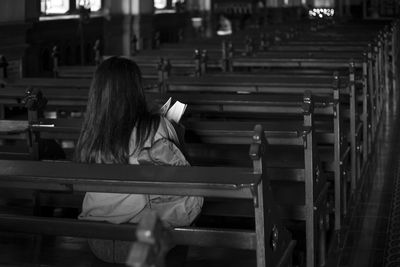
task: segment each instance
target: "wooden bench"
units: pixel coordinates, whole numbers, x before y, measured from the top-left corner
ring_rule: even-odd
[[[91,82],[91,78],[57,78],[59,79],[38,77],[36,78],[23,78],[16,80],[4,80],[0,82],[0,86],[6,88],[26,88],[24,89],[33,88],[50,88],[54,89],[61,88],[68,88],[83,89],[87,90],[90,86]],[[146,90],[149,90],[153,88],[158,88],[158,79],[148,79],[144,78],[143,81]]]
[[[333,77],[327,78],[294,76],[290,78],[284,76],[269,78],[259,75],[251,75],[247,76],[243,75],[229,75],[228,77],[220,76],[207,76],[199,79],[179,78],[171,78],[168,82],[167,92],[210,92],[226,92],[248,94],[255,94],[254,99],[260,94],[293,94],[300,94],[305,90],[309,90],[314,94],[320,96],[328,96],[328,99],[333,99],[333,91],[335,87],[339,87],[339,81],[334,82]],[[349,121],[349,128],[348,140],[351,140],[354,164],[356,164],[357,147],[362,143],[362,158],[363,164],[367,161],[369,146],[368,140],[370,135],[368,125],[367,116],[363,115],[370,112],[367,107],[367,94],[364,89],[360,96],[354,85],[349,84],[347,80],[341,80],[340,89],[343,117],[339,118],[343,121],[346,117]],[[186,97],[183,101],[191,102],[190,97]],[[197,99],[202,94],[199,94],[192,98]],[[334,112],[332,108],[331,112],[332,116]],[[361,114],[359,119],[357,115]],[[267,99],[268,97],[259,99]]]
[[[180,244],[203,246],[219,246],[242,249],[257,250],[257,266],[291,266],[291,256],[294,245],[290,240],[290,236],[282,226],[278,219],[269,185],[269,180],[262,170],[266,163],[262,156],[264,148],[268,152],[268,147],[263,138],[261,127],[257,127],[254,134],[250,152],[255,168],[219,167],[175,167],[91,164],[91,165],[68,163],[20,161],[0,161],[0,186],[9,190],[21,188],[36,190],[50,190],[58,192],[100,192],[179,195],[189,195],[241,199],[250,199],[253,203],[255,218],[255,230],[210,229],[191,227],[182,227],[171,230],[172,239],[175,243]],[[98,222],[80,221],[72,219],[62,219],[2,214],[0,218],[0,229],[4,231],[10,231],[39,234],[75,236],[89,238],[98,238],[124,240],[135,240],[134,230],[136,225],[116,225]]]
[[[353,52],[350,55],[342,54],[346,52],[341,49],[342,53],[338,53],[344,60],[341,64],[340,60],[336,60],[337,55],[330,53],[321,54],[325,57],[329,57],[323,60],[323,58],[309,59],[309,53],[302,53],[303,57],[295,59],[290,56],[290,60],[282,58],[275,58],[275,62],[268,61],[271,56],[276,57],[276,53],[266,52],[264,54],[270,53],[267,59],[260,56],[263,52],[256,54],[257,58],[251,58],[251,60],[245,58],[239,57],[238,61],[242,60],[246,66],[269,66],[291,68],[297,68],[299,64],[303,67],[330,67],[347,67],[352,57],[357,57],[364,62],[362,63],[362,72],[360,71],[360,77],[358,80],[363,80],[363,86],[370,86],[369,92],[371,100],[370,104],[376,112],[375,116],[372,118],[371,127],[375,130],[378,121],[377,117],[381,114],[383,100],[381,99],[386,96],[382,93],[383,88],[381,84],[385,85],[384,86],[387,92],[389,87],[388,76],[389,71],[388,66],[388,60],[382,60],[388,56],[388,51],[376,53],[371,52],[370,64],[367,64],[366,56],[363,56],[363,52],[357,53]],[[379,47],[381,43],[385,43],[384,47],[388,47],[387,36],[377,42],[377,47]],[[373,83],[373,79],[385,79],[385,83]],[[368,42],[362,42],[364,49],[367,49]],[[375,64],[375,69],[379,69],[381,73],[376,73],[373,68]],[[385,61],[384,67],[382,67],[382,63],[372,63],[377,62]],[[361,67],[358,63],[355,62],[354,67]],[[378,90],[373,90],[372,86],[378,86]],[[322,52],[312,52],[313,55],[317,54]],[[340,41],[335,45],[341,46]],[[325,61],[326,63],[319,62],[318,61]],[[369,37],[370,42],[373,38]],[[243,63],[236,63],[240,65]],[[379,77],[386,77],[384,78],[377,78]],[[376,48],[380,51],[383,50]],[[295,53],[299,56],[298,52]],[[232,52],[231,55],[235,55]],[[334,57],[334,61],[331,57]],[[373,60],[372,57],[376,57]],[[228,69],[232,69],[230,66]],[[300,71],[296,69],[297,72]]]
[[[30,133],[29,122],[25,120],[24,121],[12,120],[0,120],[0,137],[1,141],[0,150],[0,159],[19,159],[30,160],[34,159],[34,154],[30,136],[31,132]],[[13,141],[13,144],[7,144],[6,140],[20,141],[17,146]]]
[[[189,42],[184,44],[172,45],[149,51],[139,51],[132,59],[138,62],[142,69],[148,69],[149,66],[155,73],[160,58],[168,59],[172,63],[173,69],[182,69],[184,74],[189,75],[196,75],[200,70],[200,64],[195,63],[199,61],[207,62],[207,66],[216,69],[224,69],[225,60],[229,60],[229,53],[232,56],[238,53],[252,54],[257,50],[253,41],[248,32],[245,36],[235,35],[229,38],[214,38],[214,41],[210,40],[196,40],[196,42]],[[57,73],[63,77],[82,77],[83,73],[92,73],[93,67],[78,67],[62,67],[63,70],[57,66]],[[377,30],[373,31],[364,27],[365,31],[359,34],[360,36],[357,40],[364,36],[364,39],[371,41],[372,36],[376,35]],[[348,34],[344,31],[335,34],[336,45],[341,46],[339,38],[341,36],[347,39],[355,34]],[[238,44],[237,40],[245,46],[244,49],[239,49],[239,52],[232,51],[228,53],[229,48],[225,45],[228,43],[237,50]],[[316,39],[325,37],[320,33],[315,33],[311,36]],[[199,56],[206,51],[207,51],[207,56]],[[263,33],[264,29],[260,29],[257,34]],[[259,47],[262,47],[263,40],[261,38]],[[339,48],[342,53],[346,53],[346,50]],[[226,43],[221,50],[221,43]],[[362,39],[364,47],[366,46],[366,42]],[[321,53],[314,49],[313,53]],[[360,32],[360,28],[356,28],[357,32]],[[377,29],[382,28],[380,25]],[[195,50],[198,51],[196,56]],[[328,30],[333,32],[333,29]],[[58,60],[55,60],[57,65]],[[332,45],[332,41],[331,43],[327,45]],[[260,50],[266,50],[262,48]],[[207,57],[207,60],[203,59]]]
[[[72,120],[66,120],[67,124],[63,126],[55,125],[50,121],[46,121],[42,124],[36,125],[31,125],[34,129],[35,134],[36,138],[40,133],[40,138],[56,138],[67,139],[71,138],[71,133],[76,138],[79,131],[79,126],[77,130],[73,131],[73,127],[71,127]],[[290,112],[298,114],[302,114],[303,110],[301,106],[303,100],[296,98],[298,102],[293,102],[293,100],[286,100],[287,107],[281,108],[276,103],[276,101],[270,99],[270,103],[275,103],[268,110],[270,112],[274,111],[282,114]],[[230,101],[229,98],[225,104],[225,108],[229,107],[229,104],[231,104],[233,108],[239,108],[236,112],[236,116],[244,112],[240,110],[251,108],[254,110],[249,113],[246,109],[247,117],[253,117],[255,111],[257,113],[263,112],[264,116],[260,117],[260,120],[265,120],[266,111],[264,106],[264,111],[262,105],[266,105],[261,102],[256,102],[252,104],[253,106],[248,104],[244,107],[242,102],[243,109],[238,106],[238,101],[236,104],[232,103],[232,98]],[[312,233],[317,232],[315,225],[311,228],[314,230],[311,231],[310,225],[313,225],[313,223],[309,216],[305,217],[304,212],[298,211],[293,210],[292,212],[285,212],[285,214],[289,214],[288,216],[292,218],[295,216],[294,218],[305,220],[307,221],[307,225],[309,225],[306,230],[307,234],[307,240],[312,240]],[[301,138],[302,134],[301,135],[302,129],[295,132],[292,131],[291,138],[292,142],[291,145],[297,145],[303,149],[305,141]],[[235,128],[229,128],[224,131],[227,133],[231,130],[232,134],[226,134],[232,138],[223,137],[225,138],[220,138],[220,142],[230,142],[227,140],[232,140],[233,136],[234,136]],[[239,140],[243,140],[243,133],[244,131],[242,127],[239,132],[239,136],[242,135],[242,139],[238,139],[238,137],[234,137],[236,143],[244,141],[237,141]],[[235,110],[227,108],[229,109],[225,111],[231,114],[235,114]],[[316,148],[312,145],[307,146],[312,152]],[[207,103],[205,106],[204,111],[211,107]],[[260,103],[258,109],[262,110],[257,110],[255,103]],[[310,170],[305,175],[308,177],[310,177]],[[312,252],[308,252],[306,257],[311,257],[310,254]],[[216,125],[220,125],[222,123],[217,121]],[[320,166],[318,172],[321,172],[322,168]],[[313,181],[312,178],[307,178],[307,180]],[[207,111],[212,113],[213,107],[212,109]],[[288,142],[289,138],[286,138],[285,142]],[[311,192],[310,189],[306,189],[307,192]],[[214,105],[218,104],[218,102],[214,102]],[[47,127],[52,125],[57,127]],[[341,159],[345,162],[345,157]],[[284,132],[281,128],[280,133]],[[307,160],[303,162],[308,162],[311,160]],[[277,174],[276,168],[274,173]],[[303,119],[299,122],[303,123]],[[218,133],[221,134],[221,129]],[[248,136],[249,131],[248,129],[247,134]],[[325,179],[319,178],[323,181]],[[323,255],[321,259],[325,258]],[[200,129],[196,131],[201,131],[201,129]],[[235,162],[239,162],[237,159]],[[307,196],[310,193],[306,193]],[[219,98],[214,98],[215,100]],[[196,106],[194,109],[196,110]],[[231,124],[232,122],[228,123]],[[275,137],[276,139],[276,132]],[[308,144],[312,143],[309,142]],[[292,103],[289,102],[292,101]]]
[[[258,93],[277,92],[283,91],[286,93],[302,93],[303,90],[310,89],[315,93],[322,93],[323,87],[326,92],[332,93],[332,86],[328,79],[306,79],[296,78],[293,82],[288,83],[279,84],[280,79],[256,79],[252,76],[252,81],[248,81],[243,77],[246,81],[239,84],[241,77],[237,77],[237,79],[232,79],[231,83],[227,82],[228,79],[216,79],[216,77],[199,80],[187,80],[179,81],[171,79],[172,86],[170,84],[168,90],[172,91],[174,90],[221,91],[236,91],[245,92],[249,91]],[[47,106],[80,106],[85,107],[87,96],[85,92],[73,89],[67,91],[43,89],[49,102]],[[354,137],[361,134],[355,132],[359,129],[356,123],[356,115],[350,115],[353,139]],[[3,101],[7,103],[7,98],[6,94],[9,93],[11,98],[15,97],[16,92],[13,88],[11,93],[7,90],[3,91]],[[364,119],[368,117],[363,115],[363,136],[367,136],[367,129],[368,122]],[[368,114],[365,105],[366,92],[364,92],[361,99],[363,107],[362,114]],[[363,144],[364,163],[366,159],[367,149],[366,137]],[[355,149],[358,145],[354,139],[352,142],[353,152],[355,156]],[[22,100],[18,99],[10,99],[10,101],[15,100],[17,105]],[[356,107],[352,106],[352,113],[355,114]],[[184,101],[191,101],[189,96]],[[351,94],[348,90],[346,94],[355,95],[355,93]],[[153,98],[158,96],[152,95]],[[353,101],[349,101],[354,105]]]
[[[187,114],[206,113],[215,116],[227,116],[223,114],[233,115],[237,113],[237,119],[243,119],[245,115],[240,113],[248,113],[253,114],[251,118],[260,120],[268,120],[268,113],[273,112],[283,114],[289,113],[294,111],[301,115],[302,110],[299,107],[298,101],[302,102],[302,94],[305,88],[300,88],[285,89],[292,97],[264,95],[263,96],[251,95],[202,94],[171,94],[175,98],[180,100],[189,104]],[[331,128],[327,133],[325,128],[319,135],[320,144],[329,144],[334,147],[331,160],[332,162],[328,163],[329,169],[335,173],[336,201],[335,200],[336,212],[336,229],[340,229],[340,219],[342,211],[341,206],[346,210],[346,205],[341,204],[340,195],[343,190],[339,190],[344,185],[342,172],[352,173],[352,171],[345,171],[343,166],[340,165],[341,154],[346,152],[346,143],[342,133],[340,119],[339,94],[337,90],[336,95],[337,100],[335,100],[334,93],[335,88],[339,88],[338,84],[334,85],[332,81],[332,84],[325,84],[324,90],[314,90],[314,93],[324,94],[326,99],[320,102],[317,113],[330,116],[332,117]],[[59,90],[56,95],[47,94],[49,106],[63,106],[67,105],[75,107],[81,106],[83,110],[86,105],[86,96],[70,90],[62,95]],[[158,102],[163,103],[168,97],[151,94],[150,99],[159,99]],[[354,147],[352,160],[356,161],[355,149],[356,143],[351,146]],[[276,92],[284,89],[278,87]],[[258,113],[257,117],[253,117],[254,113]],[[334,117],[336,111],[338,116]],[[203,87],[201,90],[207,91]],[[290,109],[289,105],[293,106]],[[354,132],[353,136],[357,135]]]
[[[37,134],[36,136],[40,135],[40,138],[57,138],[69,140],[76,138],[79,132],[80,127],[74,124],[73,120],[55,121],[47,120],[40,124],[32,125],[33,131]],[[229,125],[233,124],[236,126],[226,128],[225,131],[221,131],[221,128],[219,129],[210,130],[214,136],[214,142],[218,141],[219,143],[224,144],[229,144],[230,140],[234,140],[233,142],[237,144],[243,143],[249,136],[250,130],[242,127],[248,127],[250,122],[242,126],[241,128],[233,122],[229,122],[224,125]],[[284,213],[290,218],[294,218],[307,221],[308,226],[306,231],[307,233],[307,240],[312,240],[313,240],[312,236],[315,231],[317,231],[312,219],[310,219],[309,215],[305,215],[303,211],[291,208]],[[290,138],[286,137],[280,142],[286,142],[286,143],[290,141],[292,146],[294,145],[299,146],[299,148],[303,149],[305,140],[301,137],[303,119],[300,121],[301,125],[297,131],[292,130],[290,134]],[[303,110],[301,106],[302,100],[301,98],[297,103],[293,102],[291,103],[291,107],[289,107],[289,111],[282,108],[280,109],[281,114],[285,113],[290,112],[298,114],[302,114]],[[246,108],[241,109],[238,105],[234,103],[232,107],[239,108],[235,115],[243,116],[243,114],[239,115],[239,113],[243,113],[243,111],[239,111]],[[313,181],[310,171],[305,171],[306,180]],[[281,134],[288,130],[282,129],[277,130],[271,130],[270,132],[274,133],[276,139],[277,131]],[[253,112],[262,112],[256,110],[255,106],[253,106],[254,111],[249,113],[246,111],[248,118],[250,113],[251,118],[255,113]],[[325,178],[321,178],[325,175],[321,173],[322,168],[318,166],[320,174],[318,175],[324,175],[319,178],[322,184]],[[207,131],[207,129],[203,130],[204,128],[200,127],[194,131],[197,132],[202,132]],[[313,145],[306,146],[313,151],[316,149]],[[229,110],[227,111],[230,115],[235,114],[235,111],[227,109]],[[310,250],[307,254],[308,260],[311,254],[314,255],[315,252],[310,252]],[[279,110],[278,104],[273,108],[272,106],[271,110]],[[306,195],[310,194],[311,189],[306,189]],[[222,125],[224,122],[217,122],[213,125]],[[233,162],[240,163],[240,161],[236,158]],[[274,170],[275,175],[278,175],[277,169]],[[310,160],[304,160],[304,165],[306,162],[310,162]],[[192,131],[194,130],[188,127],[188,131]],[[210,106],[204,108],[205,112]],[[225,137],[220,135],[225,132]],[[312,153],[309,151],[309,155],[317,152],[316,151]],[[207,111],[212,113],[213,107],[212,109]],[[265,125],[271,126],[271,124],[266,123]],[[326,194],[326,187],[325,189],[323,194]],[[308,144],[311,144],[310,140],[308,140]],[[290,173],[285,172],[287,176]],[[286,103],[290,103],[288,99]],[[199,145],[195,148],[199,149]],[[247,105],[247,108],[252,106]],[[322,207],[323,210],[327,207]],[[53,127],[46,127],[48,126],[55,126]],[[293,178],[296,179],[302,179],[300,178]],[[305,205],[311,205],[310,203]],[[326,256],[320,256],[323,258]],[[204,145],[201,145],[200,147],[200,148]],[[198,152],[198,150],[193,151]],[[205,158],[210,158],[209,156]],[[343,159],[345,162],[345,157]],[[191,113],[190,111],[187,112]],[[265,113],[262,118],[264,117]],[[307,241],[310,242],[314,241]],[[311,186],[311,184],[308,185]],[[293,203],[290,204],[293,205]]]
[[[335,188],[336,195],[335,200],[336,212],[335,221],[336,229],[340,229],[340,219],[343,215],[341,209],[338,207],[343,206],[345,212],[347,205],[340,204],[343,202],[348,202],[341,197],[342,194],[339,192],[345,191],[345,189],[339,190],[344,186],[345,182],[343,182],[343,177],[342,173],[344,172],[343,167],[341,168],[340,164],[340,160],[337,159],[341,156],[335,156],[336,158],[333,169],[335,173]],[[60,100],[53,102],[51,101],[51,97],[49,94],[48,96],[50,100],[49,105],[58,106],[66,105],[77,106],[81,105],[81,106],[85,107],[86,103],[86,95],[79,92],[68,91],[70,92],[65,95],[65,99],[59,92],[54,96]],[[217,96],[207,99],[206,97],[204,100],[204,95],[197,97],[192,95],[188,95],[182,100],[182,96],[178,96],[178,99],[180,99],[185,102],[189,102],[190,107],[192,107],[192,99],[203,99],[203,101],[214,101],[215,105],[215,110],[219,110],[220,108],[218,105],[218,97],[223,99],[226,97]],[[352,159],[353,165],[351,173],[354,177],[352,180],[351,187],[353,191],[357,188],[355,180],[356,180],[355,171],[357,164],[356,165],[357,160],[355,159],[356,155],[356,148],[358,145],[356,141],[352,140]],[[340,147],[338,144],[340,144],[340,134],[338,136],[337,132],[339,131],[335,130],[336,132],[335,136],[339,139],[336,139],[335,152],[336,155],[341,155],[340,151]],[[332,93],[332,85],[325,82],[326,92]],[[308,84],[305,84],[304,88],[299,87],[296,92],[303,90],[313,82],[309,82]],[[229,108],[229,101],[233,99],[228,99],[227,104],[221,104],[225,107],[223,109]],[[356,136],[355,132],[357,127],[354,123],[353,132],[352,136]],[[203,103],[203,106],[206,107],[205,110],[207,110],[207,103]],[[282,108],[283,112],[287,112],[286,107]],[[253,96],[253,100],[258,98],[257,96]],[[266,101],[270,99],[264,97],[263,99]],[[233,105],[231,109],[236,109],[235,105]],[[333,114],[334,107],[330,113]],[[275,100],[270,100],[269,103],[273,102]],[[278,87],[278,91],[283,89]],[[342,151],[346,151],[345,147]],[[164,99],[161,101],[165,101],[165,97]],[[350,116],[353,118],[356,116]],[[317,85],[317,87],[321,85]]]
[[[238,59],[239,61],[243,59],[245,66],[267,66],[282,67],[282,66],[294,68],[298,67],[299,63],[302,66],[327,67],[331,68],[332,67],[336,68],[343,67],[347,68],[350,63],[350,56],[358,56],[360,63],[354,62],[352,67],[363,68],[356,81],[361,81],[363,86],[369,86],[370,104],[373,108],[371,109],[375,111],[373,116],[368,120],[372,121],[369,123],[365,123],[366,127],[370,124],[375,134],[376,130],[376,126],[382,110],[382,98],[386,96],[382,93],[382,86],[378,83],[370,82],[379,80],[373,76],[380,77],[386,77],[383,79],[387,79],[388,75],[385,75],[389,72],[385,69],[385,74],[374,73],[373,66],[376,65],[375,68],[383,69],[380,64],[372,63],[367,64],[366,57],[361,53],[352,53],[351,55],[347,55],[343,52],[338,54],[342,56],[342,60],[337,60],[337,55],[330,53],[324,53],[322,58],[309,59],[309,53],[302,54],[303,56],[297,59],[290,58],[290,61],[286,58],[275,58],[275,61],[268,63],[268,60],[257,55],[257,58],[251,58],[251,60],[246,57]],[[363,117],[369,113],[363,112],[362,118],[364,121],[369,119]],[[389,83],[385,82],[384,84],[386,89]],[[276,53],[271,53],[270,56],[276,56]],[[379,90],[373,90],[376,85]],[[380,61],[376,57],[375,62]],[[313,52],[313,54],[317,54],[319,52]],[[296,55],[300,55],[297,51]],[[364,96],[368,96],[366,92]],[[293,72],[297,72],[297,69]],[[364,107],[365,110],[368,107]],[[366,159],[364,156],[364,162]],[[371,62],[373,62],[371,58]]]
[[[167,88],[164,90],[171,91],[180,90],[184,91],[189,90],[193,91],[198,90],[213,90],[234,91],[242,93],[250,92],[255,93],[270,92],[274,90],[279,90],[288,92],[307,87],[315,93],[319,87],[330,87],[329,80],[319,75],[303,75],[305,76],[296,75],[296,71],[292,71],[292,74],[287,73],[275,74],[266,74],[262,73],[245,75],[236,73],[213,76],[208,75],[199,79],[171,77],[167,82]],[[366,140],[373,139],[370,135],[375,135],[376,128],[380,113],[376,111],[376,107],[381,107],[383,102],[379,102],[373,101],[371,96],[377,96],[373,98],[377,100],[380,92],[376,92],[373,86],[367,86],[367,64],[363,63],[362,68],[362,72],[355,76],[355,65],[351,63],[347,65],[348,73],[348,78],[349,94],[355,96],[356,101],[355,105],[360,106],[352,109],[358,113],[363,124],[363,136],[366,136],[363,145],[364,150],[363,161],[366,162],[371,141]],[[355,94],[350,92],[354,90]]]

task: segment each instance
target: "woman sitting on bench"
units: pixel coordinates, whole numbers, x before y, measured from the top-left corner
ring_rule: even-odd
[[[171,122],[158,113],[154,113],[149,110],[142,87],[140,68],[133,61],[123,58],[113,57],[101,63],[96,71],[90,88],[87,108],[80,135],[76,148],[75,161],[85,163],[120,164],[149,164],[183,166],[190,166],[179,148],[181,144],[176,131]],[[104,221],[117,224],[124,223],[138,223],[148,210],[155,210],[167,227],[189,226],[200,212],[203,202],[202,197],[128,194],[100,193],[92,193],[88,192],[85,196],[79,218],[83,220]],[[130,244],[126,242],[109,240],[89,240],[89,245],[96,256],[104,261],[118,263],[125,262]]]

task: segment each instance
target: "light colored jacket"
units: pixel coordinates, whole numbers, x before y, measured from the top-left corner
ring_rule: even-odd
[[[95,193],[87,192],[82,205],[82,211],[78,218],[83,220],[104,221],[117,224],[129,222],[132,223],[138,223],[148,209],[155,210],[167,227],[174,227],[190,225],[200,212],[203,202],[202,197],[132,194],[102,193]],[[173,125],[166,118],[162,117],[158,128],[155,134],[150,135],[154,137],[146,141],[143,150],[133,153],[135,144],[136,129],[133,129],[130,141],[130,149],[131,155],[129,159],[129,164],[147,164],[160,165],[183,166],[191,166],[179,149],[179,139]]]

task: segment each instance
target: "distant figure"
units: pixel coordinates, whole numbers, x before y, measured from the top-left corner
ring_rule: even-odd
[[[126,58],[112,57],[102,62],[96,70],[90,87],[87,108],[80,135],[75,152],[75,160],[82,163],[117,164],[146,164],[190,166],[180,149],[182,143],[172,123],[158,112],[151,112],[148,107],[143,89],[141,74],[138,66],[132,61]],[[126,223],[138,223],[148,209],[156,212],[166,227],[174,227],[190,225],[200,212],[203,202],[202,197],[131,194],[99,193],[87,192],[82,205],[82,211],[78,219],[97,221],[104,221],[117,224]],[[94,254],[103,261],[114,263],[125,263],[131,243],[122,241],[89,239],[89,244]]]
[[[232,33],[232,26],[231,22],[225,15],[221,14],[219,18],[219,26],[217,31],[217,35],[223,36],[226,35],[231,35]]]

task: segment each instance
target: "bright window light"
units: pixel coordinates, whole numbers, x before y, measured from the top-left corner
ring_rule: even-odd
[[[167,0],[154,0],[154,7],[157,9],[162,9],[166,8],[167,4]]]
[[[70,6],[69,0],[41,0],[41,12],[45,14],[63,14],[67,12],[69,10]]]
[[[334,9],[328,8],[315,8],[311,10],[309,10],[309,17],[314,18],[318,17],[320,18],[333,17],[335,13]]]
[[[101,9],[101,0],[77,0],[76,4],[78,9],[80,5],[81,6],[84,6],[86,8],[91,8],[89,9],[93,12],[98,11]]]

